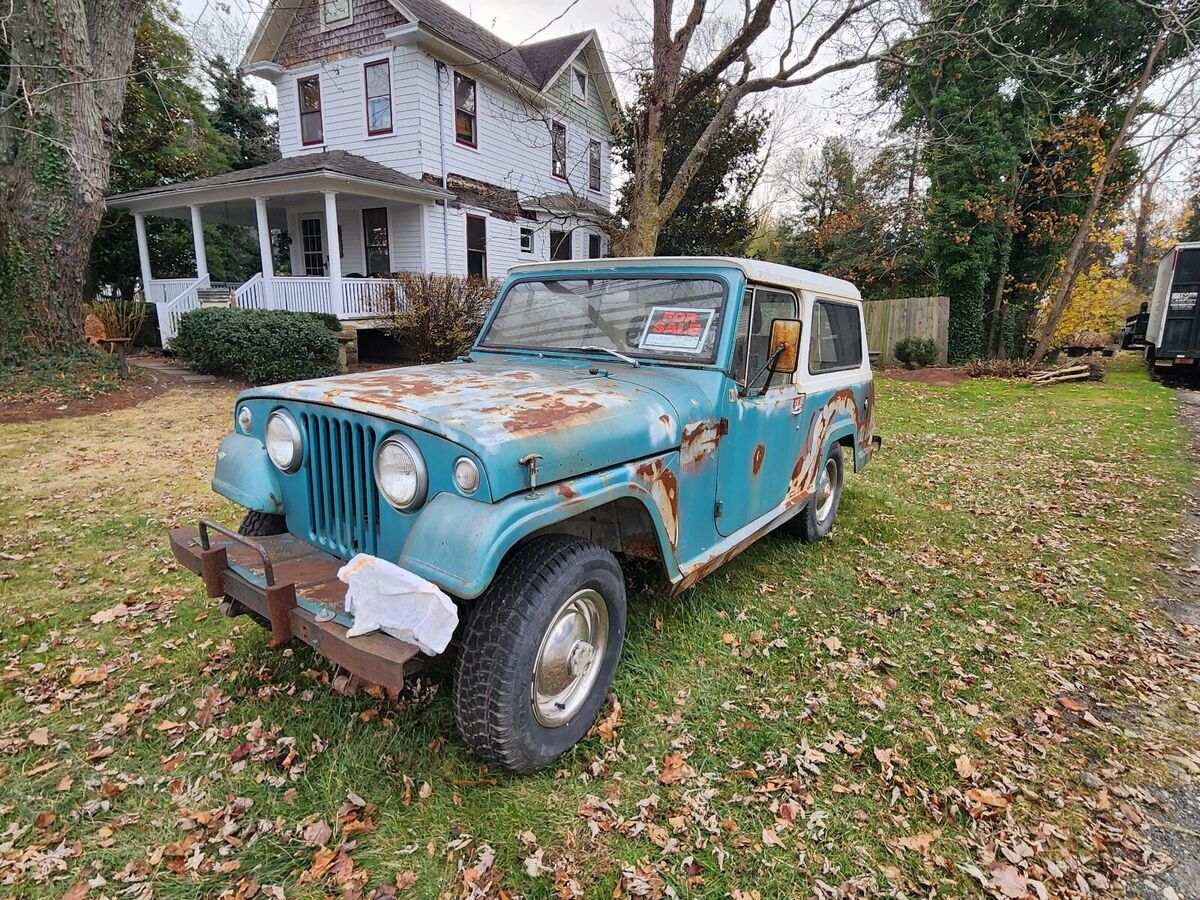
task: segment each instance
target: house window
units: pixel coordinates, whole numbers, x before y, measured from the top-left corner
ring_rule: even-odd
[[[367,132],[369,136],[392,133],[392,95],[390,79],[390,64],[388,60],[381,60],[364,65]]]
[[[458,143],[473,147],[477,146],[477,120],[476,111],[477,87],[475,81],[456,72],[454,78],[455,123],[456,139]]]
[[[321,95],[319,76],[313,75],[298,80],[297,85],[299,100],[301,143],[306,146],[323,144],[323,129]]]
[[[321,17],[322,31],[351,24],[352,20],[352,0],[321,0]]]
[[[531,254],[534,252],[534,232],[533,228],[527,227],[520,227],[520,252]]]
[[[601,189],[601,180],[602,176],[601,165],[601,145],[600,141],[592,140],[589,145],[589,189],[598,193]]]
[[[552,140],[552,159],[551,174],[555,177],[565,180],[567,171],[567,137],[566,126],[558,122],[553,122],[551,126]]]
[[[368,277],[386,275],[391,272],[390,246],[387,209],[383,208],[369,208],[362,211],[365,251],[366,273]]]
[[[486,279],[487,275],[487,257],[486,218],[478,216],[468,215],[466,219],[466,234],[467,274],[471,277]]]
[[[571,236],[571,232],[550,229],[550,258],[553,260],[570,260],[572,257]]]
[[[322,220],[318,218],[305,218],[300,220],[302,260],[305,276],[322,277],[326,275],[326,266],[322,228]]]
[[[593,233],[588,235],[588,256],[592,259],[598,259],[603,257],[602,239],[599,234]]]
[[[858,307],[849,304],[818,300],[813,306],[810,345],[809,372],[813,374],[855,368],[862,364],[862,345],[860,317]]]
[[[572,67],[571,89],[572,95],[576,100],[582,101],[586,101],[588,76],[586,70]]]

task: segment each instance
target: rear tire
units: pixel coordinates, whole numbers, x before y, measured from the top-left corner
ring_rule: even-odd
[[[828,451],[817,479],[813,495],[800,513],[787,523],[788,531],[806,543],[815,543],[828,537],[832,530],[840,502],[844,475],[843,451],[841,444],[833,444]]]
[[[453,699],[455,716],[462,738],[475,753],[509,771],[524,774],[541,769],[572,748],[590,729],[606,698],[620,655],[626,627],[626,599],[624,577],[616,558],[608,550],[582,538],[566,535],[545,535],[531,539],[503,563],[487,592],[476,602],[465,624],[454,674]]]
[[[287,530],[285,517],[281,515],[251,510],[246,515],[238,530],[240,535],[255,537],[271,536],[285,533]]]

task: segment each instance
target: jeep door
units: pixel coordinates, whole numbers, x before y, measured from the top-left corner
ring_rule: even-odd
[[[790,373],[759,374],[771,354],[769,339],[773,320],[800,318],[800,301],[795,293],[780,288],[748,285],[743,295],[738,314],[734,350],[721,413],[729,425],[719,444],[715,520],[717,531],[726,536],[773,510],[784,501],[802,437],[799,431],[803,401]]]

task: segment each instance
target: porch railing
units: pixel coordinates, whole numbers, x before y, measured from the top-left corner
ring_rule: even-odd
[[[234,303],[238,308],[268,308],[262,273],[257,273],[241,285],[233,285]]]
[[[160,335],[164,348],[177,335],[180,316],[189,310],[199,308],[198,291],[210,285],[208,275],[190,280],[173,279],[165,283],[181,289],[164,301],[157,304]]]
[[[380,300],[390,291],[396,291],[396,299],[401,303],[406,301],[398,282],[386,278],[346,279],[342,280],[340,302],[335,303],[331,293],[329,278],[310,276],[273,276],[269,288],[261,272],[256,274],[243,283],[213,282],[206,276],[202,278],[153,280],[145,289],[146,300],[157,305],[161,337],[164,347],[177,335],[179,320],[183,313],[199,307],[198,290],[207,287],[228,287],[232,289],[236,306],[243,308],[277,309],[334,314],[343,319],[369,319],[377,315]]]
[[[343,305],[342,318],[369,318],[377,313],[380,302],[389,291],[394,291],[398,300],[403,300],[403,292],[399,282],[389,279],[369,278],[367,279],[347,279],[342,281]]]

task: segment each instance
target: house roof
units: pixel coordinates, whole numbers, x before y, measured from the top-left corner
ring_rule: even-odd
[[[440,0],[388,0],[400,16],[423,31],[463,50],[479,63],[489,65],[502,74],[541,91],[549,87],[568,64],[589,46],[593,57],[591,67],[610,121],[615,113],[616,91],[596,33],[592,30],[514,46]],[[273,56],[303,4],[313,0],[271,0],[258,25],[242,62],[244,68],[264,62]]]
[[[450,192],[399,172],[387,166],[343,150],[335,150],[282,158],[263,165],[213,176],[142,189],[106,198],[111,206],[125,206],[131,202],[160,195],[175,195],[179,193],[237,186],[249,186],[267,181],[304,176],[323,175],[339,176],[439,197],[452,197]]]

